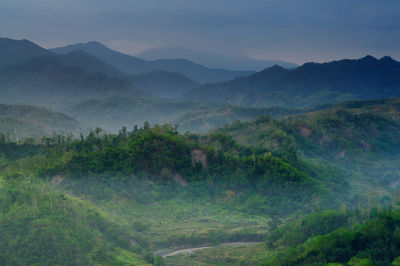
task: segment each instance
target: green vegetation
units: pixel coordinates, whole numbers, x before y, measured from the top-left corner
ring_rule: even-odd
[[[241,147],[230,138],[223,134],[200,136],[188,134],[184,135],[179,135],[175,128],[170,126],[157,126],[151,128],[146,124],[143,128],[127,131],[125,127],[117,135],[107,134],[100,134],[100,129],[84,138],[74,140],[70,143],[56,142],[46,150],[48,158],[36,164],[36,171],[42,176],[48,176],[61,175],[73,178],[88,178],[94,176],[104,177],[111,176],[154,176],[156,181],[169,183],[176,182],[183,184],[197,182],[207,182],[239,192],[245,192],[249,197],[246,201],[250,210],[255,210],[256,206],[260,206],[258,210],[268,213],[273,210],[283,214],[304,205],[314,196],[326,194],[320,183],[314,178],[290,165],[289,156],[280,155],[280,158],[262,150],[253,150]],[[291,160],[296,161],[296,157]]]
[[[92,264],[103,265],[125,265],[129,260],[129,264],[145,264],[143,257],[138,254],[138,250],[130,244],[132,236],[128,235],[121,226],[107,220],[95,207],[72,196],[55,190],[40,181],[24,177],[13,176],[2,180],[0,188],[0,265],[88,265]],[[125,254],[125,261],[121,260],[120,255]]]
[[[2,137],[15,142],[23,141],[26,139],[38,139],[44,136],[50,136],[55,132],[61,132],[67,135],[70,133],[77,133],[82,130],[82,126],[75,120],[63,114],[54,112],[49,109],[25,105],[8,105],[0,104],[0,133]]]
[[[348,102],[330,109],[295,115],[279,120],[264,116],[253,122],[236,123],[217,131],[202,135],[189,133],[180,134],[176,125],[150,126],[149,122],[129,130],[125,127],[112,135],[99,128],[75,138],[59,134],[37,140],[33,139],[17,143],[4,135],[0,140],[0,264],[128,265],[179,263],[194,265],[233,264],[300,265],[309,264],[322,265],[327,263],[389,265],[399,257],[398,228],[400,224],[396,190],[390,185],[372,180],[372,176],[355,172],[366,162],[374,166],[371,157],[394,166],[398,147],[396,135],[392,131],[398,128],[397,99],[380,101]],[[182,254],[164,259],[153,254],[159,250],[196,247],[205,245],[214,247],[196,251],[194,256]],[[231,246],[217,246],[221,243],[265,241],[265,245]],[[333,153],[346,149],[345,158],[330,158],[325,152]],[[325,134],[332,140],[327,143],[318,141]],[[370,150],[362,145],[360,139],[369,144]],[[355,169],[346,169],[347,164],[353,164]],[[395,174],[389,169],[385,170],[395,178]],[[346,135],[349,142],[340,141]]]
[[[387,56],[379,60],[369,56],[359,60],[345,60],[322,64],[309,63],[290,71],[276,66],[250,76],[218,84],[211,84],[196,88],[199,82],[223,80],[246,73],[205,68],[185,60],[165,60],[147,61],[118,53],[94,42],[56,49],[60,54],[54,54],[28,41],[17,41],[0,38],[0,60],[0,91],[4,103],[25,102],[50,106],[72,117],[43,108],[23,105],[0,105],[0,265],[258,265],[400,265],[400,199],[398,173],[400,158],[400,99],[351,101],[333,106],[329,105],[347,99],[398,96],[400,64]],[[185,96],[194,100],[218,102],[222,104],[181,102],[153,97],[175,98],[191,89]],[[191,254],[180,253],[190,249],[196,250]],[[82,125],[93,130],[82,130]],[[296,109],[283,109],[277,105]]]
[[[386,193],[392,193],[397,181],[396,171],[400,154],[400,144],[397,132],[400,128],[399,99],[387,99],[383,100],[348,102],[335,106],[329,109],[289,116],[279,120],[264,116],[252,122],[235,123],[220,130],[231,136],[241,144],[279,151],[284,150],[295,150],[301,159],[312,165],[325,165],[326,175],[336,170],[342,173],[353,186],[353,192],[364,194],[373,189],[382,196]]]
[[[378,213],[376,218],[368,221],[364,224],[356,226],[352,229],[341,228],[328,234],[309,239],[301,245],[283,252],[270,261],[265,265],[321,265],[329,263],[345,264],[350,265],[391,265],[400,255],[400,241],[399,237],[400,221],[400,212],[396,211]]]
[[[236,144],[234,140],[223,134],[200,135],[191,134],[179,135],[175,128],[167,125],[151,127],[146,123],[143,127],[128,131],[124,128],[117,134],[103,134],[100,129],[74,140],[61,135],[55,135],[39,144],[17,144],[4,141],[2,145],[4,149],[1,166],[2,188],[8,193],[2,193],[1,201],[5,209],[1,213],[5,240],[10,238],[18,228],[27,228],[17,233],[32,232],[29,238],[20,237],[21,241],[29,239],[36,248],[31,248],[22,242],[3,242],[7,251],[6,256],[1,258],[6,262],[20,265],[32,263],[48,264],[72,262],[79,264],[95,263],[116,264],[132,260],[162,263],[160,259],[148,254],[159,248],[241,241],[261,241],[266,232],[275,228],[293,212],[306,212],[317,208],[314,198],[325,198],[321,205],[334,204],[329,195],[329,188],[314,177],[314,172],[292,155],[284,153],[271,154],[261,149],[249,149]],[[61,253],[51,258],[48,254],[54,249],[45,250],[49,240],[62,243],[53,246]],[[38,232],[32,228],[41,223],[48,225],[46,230]],[[81,241],[77,246],[78,236],[86,236],[87,242]],[[64,253],[69,250],[75,254]]]

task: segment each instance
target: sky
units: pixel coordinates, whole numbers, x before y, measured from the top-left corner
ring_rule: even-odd
[[[51,48],[69,44],[96,40],[105,44],[111,48],[134,55],[149,49],[167,46],[178,46],[230,57],[245,56],[262,60],[284,60],[300,64],[311,61],[321,62],[345,58],[358,58],[368,54],[378,57],[388,55],[400,60],[400,0],[0,0],[0,37],[7,37],[17,39],[28,39],[46,48]]]

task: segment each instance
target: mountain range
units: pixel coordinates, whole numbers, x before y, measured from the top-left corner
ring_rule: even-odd
[[[146,94],[166,98],[176,98],[189,90],[199,86],[201,82],[210,82],[215,81],[228,80],[241,75],[248,74],[252,72],[233,71],[229,71],[221,69],[211,69],[186,60],[162,60],[148,61],[114,51],[97,42],[91,42],[84,44],[71,45],[67,47],[50,50],[45,49],[28,40],[15,40],[7,38],[0,38],[0,71],[7,67],[15,67],[15,65],[24,64],[29,60],[49,60],[48,58],[44,59],[44,56],[51,57],[65,67],[74,67],[87,74],[101,73],[106,75],[110,78],[116,78],[125,82],[129,82],[132,86],[142,90]],[[0,88],[5,87],[13,86],[12,76],[7,84],[2,84]],[[0,74],[0,78],[8,78],[9,72]],[[113,91],[119,90],[119,88],[114,88]],[[26,78],[26,83],[31,83]],[[49,85],[54,88],[54,83]],[[194,80],[188,77],[194,76]],[[29,90],[35,91],[34,87]],[[18,83],[16,87],[21,86]]]
[[[211,69],[201,65],[197,64],[185,59],[168,59],[146,60],[118,52],[113,50],[98,42],[92,41],[93,42],[75,44],[57,48],[51,49],[52,52],[64,54],[76,50],[82,50],[92,55],[97,57],[119,69],[121,71],[130,75],[138,75],[156,71],[163,71],[180,73],[197,82],[204,83],[226,81],[239,76],[245,76],[254,72],[252,71],[231,71],[223,69]]]
[[[2,103],[14,103],[45,104],[49,106],[55,102],[64,99],[78,99],[88,97],[92,97],[96,98],[101,97],[111,96],[115,94],[120,95],[127,95],[134,96],[143,95],[143,92],[134,88],[128,81],[111,76],[103,72],[111,71],[112,73],[114,69],[104,64],[96,58],[88,55],[82,52],[73,52],[67,55],[60,55],[50,54],[38,57],[25,61],[0,69],[0,91],[2,94]]]
[[[207,52],[194,50],[183,47],[175,46],[164,46],[166,47],[155,48],[144,51],[137,55],[139,57],[148,60],[155,60],[160,58],[169,59],[184,58],[201,64],[209,67],[218,68],[231,69],[229,70],[242,69],[252,71],[260,71],[266,68],[274,65],[278,65],[289,69],[298,67],[298,65],[294,63],[277,60],[256,60],[249,57],[237,55],[223,56]]]
[[[147,61],[113,51],[98,43],[87,43],[65,52],[55,53],[26,40],[0,39],[0,140],[0,265],[321,265],[398,265],[400,261],[400,197],[399,192],[400,134],[400,97],[400,63],[389,57],[378,59],[371,56],[355,60],[341,60],[322,64],[308,63],[294,69],[273,66],[260,72],[222,82],[203,84],[200,80],[189,77],[190,73],[211,79],[238,72],[211,69],[183,60],[163,60]],[[199,246],[194,257],[170,253]],[[99,48],[99,56],[84,49],[90,46]],[[243,247],[226,245],[212,246],[221,243],[247,244]],[[29,103],[45,107],[9,103]],[[267,241],[255,246],[254,241]],[[361,99],[338,103],[346,99]]]
[[[118,130],[122,125],[131,126],[149,121],[156,123],[168,123],[179,124],[181,130],[204,131],[223,126],[236,120],[255,119],[258,115],[272,114],[276,116],[301,112],[316,106],[329,105],[351,99],[362,99],[400,96],[400,63],[389,57],[379,59],[369,56],[355,60],[343,60],[324,63],[307,63],[294,69],[286,69],[279,66],[274,66],[245,77],[238,77],[229,81],[203,85],[189,78],[183,73],[174,72],[174,67],[135,75],[129,74],[129,68],[138,69],[150,62],[114,51],[96,42],[74,45],[49,51],[27,40],[20,41],[2,38],[0,44],[8,53],[0,53],[2,65],[0,69],[0,91],[2,95],[1,103],[22,103],[44,105],[65,113],[91,127],[102,127],[111,131]],[[175,60],[162,60],[167,65]]]
[[[400,95],[400,63],[389,57],[378,59],[371,56],[367,56],[353,61],[349,59],[324,63],[307,63],[297,68],[291,70],[276,66],[267,69],[247,77],[240,77],[228,82],[209,84],[193,89],[185,94],[181,99],[205,102],[215,102],[258,107],[278,106],[294,108],[329,103],[338,103],[348,99],[368,99],[388,97],[396,97]]]

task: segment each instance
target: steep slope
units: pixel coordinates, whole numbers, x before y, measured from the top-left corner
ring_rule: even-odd
[[[52,186],[40,180],[29,178],[20,175],[6,180],[1,179],[0,192],[2,196],[0,200],[0,256],[0,264],[5,265],[148,265],[140,254],[133,247],[134,236],[127,234],[125,229],[119,224],[112,221],[88,202],[84,202],[79,198],[57,190]]]
[[[45,55],[51,53],[43,48],[27,40],[15,40],[7,38],[0,38],[0,69],[6,66],[12,65],[32,58]]]
[[[337,103],[347,99],[369,99],[387,97],[395,97],[400,95],[400,63],[389,57],[384,57],[379,60],[370,56],[360,59],[335,61],[323,64],[307,63],[293,70],[289,70],[276,66],[269,68],[248,77],[238,78],[232,81],[216,84],[209,84],[195,89],[184,95],[183,99],[190,100],[229,103],[246,106],[265,106],[299,107],[330,103]]]
[[[48,110],[48,109],[24,105],[8,105],[0,104],[0,134],[14,141],[19,139],[30,138],[40,138],[43,136],[50,136],[53,132],[66,134],[73,133],[77,133],[84,127],[73,119],[65,115]]]
[[[148,61],[111,50],[105,46],[97,42],[90,42],[86,43],[81,43],[53,49],[51,51],[58,53],[68,53],[75,50],[82,50],[101,59],[106,62],[114,66],[123,72],[132,75],[138,75],[156,71],[174,72],[183,74],[189,78],[200,83],[217,82],[229,80],[239,76],[243,76],[253,73],[249,71],[230,71],[222,69],[211,69],[184,59],[172,59]]]

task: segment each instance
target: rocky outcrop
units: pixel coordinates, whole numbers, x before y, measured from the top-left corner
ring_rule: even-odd
[[[191,151],[191,155],[192,163],[194,166],[196,163],[200,163],[201,164],[203,168],[207,168],[207,156],[205,151],[200,149],[194,149]]]

